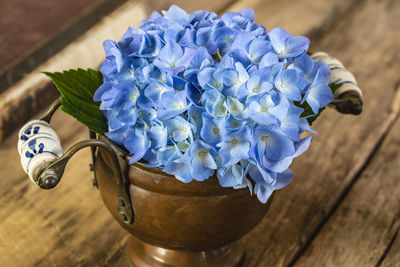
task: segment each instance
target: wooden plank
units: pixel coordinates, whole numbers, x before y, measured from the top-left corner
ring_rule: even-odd
[[[400,181],[399,177],[400,155],[400,119],[390,127],[390,131],[371,162],[327,223],[324,226],[297,263],[296,266],[316,266],[322,263],[326,266],[377,266],[384,258],[400,228]],[[399,250],[393,247],[391,256],[386,261],[386,266],[395,266],[400,264]],[[400,86],[395,97],[393,118],[398,118],[400,107]]]
[[[89,9],[96,5],[101,0],[74,0],[66,2],[55,2],[51,0],[32,1],[20,0],[6,1],[8,0],[1,0],[0,4],[3,14],[0,18],[0,27],[2,31],[0,38],[0,56],[2,60],[0,63],[0,72],[8,65],[22,57],[29,51],[39,43],[41,43],[48,38],[64,27],[85,10]]]
[[[49,81],[44,81],[40,84],[35,84],[34,89],[25,91],[25,94],[18,98],[12,100],[8,102],[1,108],[0,113],[0,143],[10,134],[11,134],[19,127],[31,118],[32,115],[45,108],[49,106],[49,103],[60,97],[60,93],[59,93],[54,85]],[[7,90],[6,92],[3,94],[7,94]]]
[[[0,64],[0,92],[2,92],[14,84],[41,64],[54,55],[66,46],[73,40],[78,38],[105,16],[110,13],[127,0],[89,0],[75,1],[77,0],[59,2],[50,0],[31,1],[21,0],[16,0],[10,1],[4,0],[0,0],[0,5],[2,8],[2,15],[0,18],[0,28],[3,32],[0,36],[0,56],[2,60]]]
[[[355,0],[348,1],[344,0],[323,1],[301,0],[296,1],[288,0],[282,0],[278,1],[268,0],[241,0],[231,6],[228,10],[237,11],[242,10],[249,7],[253,8],[256,14],[256,22],[264,26],[269,30],[279,26],[294,35],[305,35],[314,41],[315,37],[319,36],[336,22],[338,18],[348,11],[349,9],[361,1]]]
[[[233,3],[237,0],[221,0],[217,1],[213,0],[191,1],[183,0],[148,0],[143,3],[145,4],[147,13],[151,14],[152,11],[156,10],[160,12],[162,10],[167,10],[173,4],[177,5],[182,8],[188,12],[192,12],[198,10],[205,10],[217,12],[221,12],[223,10],[232,3]]]
[[[294,162],[294,179],[291,185],[277,193],[268,214],[258,227],[243,240],[248,252],[248,266],[262,266],[289,265],[295,260],[328,217],[327,216],[340,201],[368,160],[369,156],[388,129],[388,124],[384,121],[389,118],[391,101],[394,93],[393,89],[398,80],[399,61],[392,61],[398,53],[392,48],[400,45],[398,26],[394,19],[399,16],[397,8],[388,8],[389,1],[366,1],[358,7],[357,12],[349,14],[340,20],[330,32],[313,47],[325,51],[342,60],[346,67],[355,74],[365,96],[365,109],[362,115],[357,117],[339,115],[332,111],[324,113],[314,126],[320,134],[315,137],[309,151]],[[379,75],[375,74],[379,69]]]
[[[331,111],[326,113],[316,125],[320,135],[315,138],[312,148],[301,158],[297,160],[294,169],[296,177],[291,185],[277,194],[269,214],[256,230],[243,240],[248,250],[248,264],[254,266],[269,266],[288,262],[301,248],[335,202],[340,190],[351,182],[355,166],[364,160],[366,154],[370,153],[382,133],[379,130],[388,114],[391,95],[381,90],[375,91],[384,79],[389,87],[393,84],[397,63],[392,60],[391,50],[385,46],[385,54],[379,45],[374,59],[363,59],[375,40],[362,36],[367,43],[355,57],[350,56],[360,45],[360,41],[350,39],[359,23],[342,37],[332,36],[323,40],[319,47],[342,59],[359,78],[360,87],[366,91],[366,95],[374,95],[366,100],[367,111],[360,117],[344,117]],[[89,160],[89,152],[82,152],[70,164],[64,180],[55,191],[44,192],[28,183],[27,178],[22,172],[16,172],[20,167],[17,161],[1,162],[2,170],[7,170],[0,181],[0,218],[13,217],[0,222],[1,232],[11,232],[0,237],[0,265],[9,266],[30,266],[36,263],[42,266],[52,265],[56,266],[75,265],[101,266],[106,260],[110,265],[118,259],[117,249],[121,246],[123,232],[107,213],[96,191],[90,186],[87,167]],[[7,141],[1,148],[1,158],[16,158],[15,148],[16,140]],[[371,76],[370,70],[359,64],[373,64],[378,68],[385,69],[386,64],[392,63],[392,69],[385,71],[381,77]],[[77,138],[85,132],[73,133],[76,127],[62,119],[59,127],[63,126],[60,133],[69,133]],[[44,227],[47,218],[51,218],[54,223]],[[34,228],[28,228],[28,221],[34,222]],[[349,53],[341,46],[348,43]],[[387,59],[380,61],[380,55],[387,55]],[[21,201],[12,196],[22,194]],[[295,12],[292,10],[282,8],[282,12]],[[33,207],[46,207],[47,212]],[[324,162],[330,158],[334,158],[335,162]],[[381,112],[374,112],[379,105]],[[336,39],[337,48],[331,42]],[[111,232],[101,233],[105,228]],[[353,125],[352,134],[348,129]],[[28,253],[34,256],[27,257]],[[349,18],[347,22],[354,20]]]
[[[393,239],[391,244],[389,244],[385,252],[387,253],[383,254],[380,260],[377,265],[378,266],[386,267],[390,267],[398,265],[400,262],[400,252],[399,254],[400,248],[400,241],[399,228],[397,228],[397,231]],[[399,219],[400,215],[398,212],[397,215],[397,222]]]
[[[53,87],[46,86],[50,80],[40,72],[44,71],[53,72],[74,68],[97,68],[99,63],[104,60],[104,51],[102,47],[103,41],[107,39],[120,39],[123,34],[129,26],[138,25],[145,14],[142,4],[135,1],[130,1],[120,7],[108,16],[102,19],[99,23],[44,63],[17,83],[8,89],[0,95],[0,142],[11,132],[37,112],[57,96],[54,92],[49,90]]]
[[[20,166],[19,159],[16,148],[17,140],[17,131],[1,145],[0,154],[1,173],[0,186],[0,266],[103,266],[110,256],[110,251],[114,252],[120,247],[119,243],[125,234],[123,230],[106,209],[96,189],[92,184],[93,173],[89,172],[90,154],[89,148],[77,153],[68,164],[63,179],[55,189],[46,192],[30,182]],[[77,141],[87,138],[88,134],[87,129],[65,114],[58,111],[53,119],[52,126],[59,134],[65,149]]]

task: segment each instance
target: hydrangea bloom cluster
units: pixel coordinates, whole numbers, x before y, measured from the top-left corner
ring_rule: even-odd
[[[104,84],[95,92],[94,101],[102,101],[100,106],[108,120],[109,131],[105,134],[116,144],[127,149],[131,155],[130,164],[140,160],[150,166],[158,167],[185,183],[195,180],[202,181],[216,174],[221,186],[237,188],[249,187],[264,204],[272,192],[285,186],[292,180],[292,174],[289,167],[293,159],[304,152],[310,144],[311,136],[304,138],[299,137],[304,131],[313,132],[305,118],[301,117],[303,109],[298,106],[306,101],[315,114],[334,99],[329,84],[331,71],[325,63],[313,60],[306,53],[310,40],[301,36],[293,36],[278,27],[268,33],[264,27],[254,23],[254,10],[248,9],[238,12],[228,12],[219,17],[214,12],[198,11],[189,14],[173,4],[168,11],[155,12],[138,27],[129,28],[118,43],[108,40],[104,42],[106,60],[99,65],[104,78]]]

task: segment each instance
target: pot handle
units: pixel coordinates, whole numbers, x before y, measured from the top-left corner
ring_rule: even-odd
[[[78,151],[83,148],[91,146],[93,156],[95,147],[101,147],[108,153],[112,161],[112,166],[118,190],[118,212],[126,224],[132,224],[134,220],[134,211],[131,202],[127,182],[122,173],[117,154],[111,145],[101,140],[95,139],[90,139],[81,141],[75,144],[67,150],[63,152],[59,137],[49,124],[51,118],[56,109],[60,106],[60,100],[58,99],[41,119],[29,121],[21,129],[18,136],[18,150],[21,160],[21,164],[24,170],[28,175],[31,181],[38,185],[43,189],[52,189],[58,184],[62,177],[66,166],[70,158]]]
[[[334,108],[341,113],[348,114],[359,115],[362,111],[362,107],[363,103],[362,98],[363,97],[361,89],[358,87],[357,82],[353,74],[345,68],[343,64],[337,59],[331,56],[324,52],[318,52],[311,54],[311,57],[316,60],[324,61],[330,68],[331,72],[331,77],[330,84],[343,84],[337,90],[334,95],[334,100],[329,106]]]

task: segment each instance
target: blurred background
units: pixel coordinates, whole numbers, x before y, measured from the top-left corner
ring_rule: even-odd
[[[400,239],[397,234],[400,228],[400,124],[398,120],[400,103],[399,85],[400,75],[400,0],[206,0],[198,1],[140,0],[0,0],[0,257],[0,266],[120,266],[120,249],[126,239],[124,232],[108,213],[91,181],[93,174],[89,171],[90,155],[89,150],[77,153],[69,164],[61,184],[52,191],[44,191],[32,184],[20,166],[17,146],[17,129],[30,118],[36,118],[60,95],[41,71],[60,71],[73,68],[96,68],[104,58],[102,43],[105,39],[119,40],[129,26],[137,25],[154,10],[168,9],[171,4],[176,4],[190,12],[198,9],[211,10],[221,14],[227,11],[237,11],[250,7],[254,9],[257,23],[264,25],[268,30],[278,26],[295,35],[304,35],[311,39],[311,51],[324,51],[341,60],[355,76],[364,94],[364,112],[359,116],[345,116],[330,110],[324,113],[314,126],[318,133],[306,155],[299,158],[293,165],[294,181],[276,195],[268,215],[253,232],[241,241],[248,251],[246,266],[320,266],[322,261],[327,266],[397,266],[400,261]],[[86,128],[58,110],[51,124],[59,135],[65,148],[89,136]]]

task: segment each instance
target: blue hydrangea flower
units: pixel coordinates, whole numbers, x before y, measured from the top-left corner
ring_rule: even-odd
[[[124,143],[124,145],[128,150],[130,152],[131,156],[129,163],[131,164],[138,161],[139,160],[144,156],[147,151],[149,147],[149,140],[146,131],[143,130],[139,128],[135,128],[137,129],[130,129],[129,135],[128,136]]]
[[[171,135],[171,137],[174,142],[178,143],[187,139],[189,139],[191,143],[193,139],[193,135],[192,132],[193,126],[186,120],[182,117],[181,116],[177,116],[166,121],[165,122],[168,131]]]
[[[295,58],[305,53],[309,46],[309,41],[306,37],[300,36],[293,36],[284,30],[280,28],[275,28],[269,32],[268,36],[271,42],[271,45],[276,53],[277,53],[279,57],[284,58]]]
[[[219,180],[220,185],[224,187],[233,187],[242,185],[245,177],[244,174],[244,170],[245,170],[243,166],[239,164],[233,164],[226,168],[220,167],[217,171],[217,176]]]
[[[280,92],[272,91],[270,93],[266,93],[258,98],[257,100],[252,101],[249,105],[249,115],[252,120],[260,124],[268,125],[275,124],[279,124],[279,121],[283,119],[287,112],[290,106],[289,102],[286,97],[279,93]]]
[[[200,133],[201,138],[207,143],[210,145],[214,146],[221,141],[221,136],[223,132],[224,123],[224,119],[216,119],[206,112],[202,112],[202,125]]]
[[[158,57],[154,60],[153,65],[165,71],[170,74],[175,75],[180,72],[184,71],[191,61],[195,54],[193,50],[188,48],[184,49],[178,44],[170,39],[165,46],[161,50]]]
[[[316,133],[303,115],[305,108],[310,109],[316,114],[334,99],[329,85],[330,77],[329,67],[324,63],[314,60],[306,54],[310,40],[301,36],[293,36],[279,27],[268,32],[263,26],[254,23],[255,15],[251,8],[236,12],[228,12],[219,17],[214,12],[196,11],[191,14],[173,4],[167,11],[155,12],[138,27],[129,27],[119,42],[107,40],[103,43],[106,56],[100,67],[104,82],[94,94],[94,101],[100,102],[100,107],[108,121],[108,131],[104,134],[117,145],[129,152],[131,164],[139,161],[149,166],[161,168],[186,184],[194,180],[217,179],[222,187],[247,188],[264,204],[273,192],[285,186],[293,179],[289,168],[294,158],[306,151],[310,144],[312,136],[301,138],[304,132]]]
[[[190,106],[191,105],[188,101],[185,91],[177,91],[173,92],[165,93],[162,96],[161,100],[161,104],[157,112],[157,117],[162,120],[168,119],[178,115],[182,113],[187,110]]]
[[[237,98],[247,103],[249,99],[250,101],[253,96],[257,96],[268,92],[274,88],[273,83],[273,76],[271,70],[268,68],[263,68],[254,71],[247,81],[245,85],[238,89],[237,94]]]
[[[288,70],[283,70],[279,72],[275,79],[274,83],[276,87],[282,94],[286,96],[287,99],[295,101],[299,101],[302,99],[301,94],[302,89],[307,85],[307,81],[300,72],[295,69],[286,69]]]
[[[232,45],[232,56],[238,61],[242,63],[246,67],[252,64],[258,64],[261,60],[263,56],[267,53],[271,51],[271,44],[264,38],[255,38],[251,33],[243,31],[245,32],[240,32]]]
[[[222,138],[222,142],[216,145],[220,148],[218,152],[222,159],[222,166],[227,167],[237,163],[242,159],[246,159],[249,157],[248,152],[249,154],[251,140],[250,129],[246,127],[244,127],[238,131],[232,132],[225,132]]]
[[[215,161],[215,157],[216,153],[212,150],[214,149],[202,141],[198,140],[193,143],[190,148],[190,164],[192,168],[191,174],[194,180],[202,181],[208,178],[214,174],[214,170],[216,170],[217,166]]]
[[[320,108],[321,108],[333,101],[333,94],[329,87],[330,75],[330,71],[329,67],[326,63],[320,62],[320,66],[317,72],[315,77],[306,93],[303,99],[309,104],[315,114],[317,114]]]

